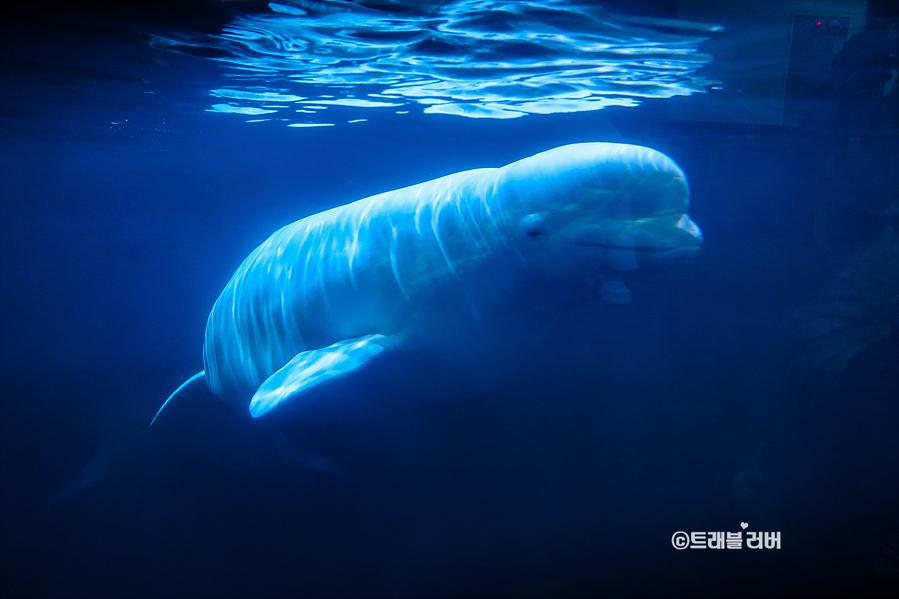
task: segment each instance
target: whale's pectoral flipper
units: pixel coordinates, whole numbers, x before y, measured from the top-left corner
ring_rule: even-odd
[[[298,396],[316,385],[342,377],[359,369],[374,357],[393,345],[391,339],[385,335],[374,334],[341,341],[320,349],[305,351],[298,354],[287,364],[265,380],[255,393],[249,405],[250,414],[255,418],[263,415],[279,405]]]

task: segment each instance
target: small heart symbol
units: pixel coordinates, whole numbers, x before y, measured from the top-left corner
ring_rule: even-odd
[[[748,523],[742,521],[740,525],[742,529],[746,529],[748,527]]]

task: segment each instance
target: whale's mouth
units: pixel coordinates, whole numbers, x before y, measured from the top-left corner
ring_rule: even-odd
[[[608,219],[603,222],[586,223],[573,230],[569,240],[575,246],[607,251],[613,253],[626,252],[640,255],[658,257],[691,255],[699,250],[703,243],[703,239],[700,229],[685,213],[669,213],[650,217],[623,221]]]

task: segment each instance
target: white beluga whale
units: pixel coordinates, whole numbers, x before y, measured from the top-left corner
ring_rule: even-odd
[[[227,403],[256,417],[288,413],[305,418],[338,418],[380,410],[392,403],[469,396],[492,387],[538,347],[560,315],[572,307],[601,297],[620,304],[630,300],[625,280],[638,271],[656,268],[697,252],[703,242],[700,230],[688,215],[689,193],[685,175],[669,157],[646,147],[606,143],[582,143],[556,148],[502,167],[470,170],[368,198],[304,218],[275,232],[243,262],[211,309],[205,333],[204,370],[176,390],[159,412],[187,385],[204,379],[212,393]]]

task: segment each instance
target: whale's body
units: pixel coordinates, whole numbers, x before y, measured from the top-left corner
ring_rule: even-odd
[[[204,350],[205,379],[211,391],[222,400],[257,417],[272,411],[339,417],[378,409],[388,402],[466,396],[491,387],[538,347],[561,312],[610,291],[619,298],[623,276],[695,252],[701,244],[701,232],[687,215],[688,189],[684,175],[671,159],[651,149],[621,144],[587,143],[560,147],[502,167],[467,171],[371,197],[304,218],[277,231],[242,263],[216,302],[207,321]]]

